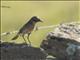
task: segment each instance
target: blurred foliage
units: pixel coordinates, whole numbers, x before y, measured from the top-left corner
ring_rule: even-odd
[[[10,8],[1,8],[1,33],[10,31],[19,30],[21,27],[22,26],[33,16],[38,16],[45,22],[43,23],[38,23],[37,26],[45,26],[54,25],[56,24],[70,22],[75,21],[79,21],[80,19],[80,14],[79,10],[80,8],[79,8],[80,6],[78,1],[1,1],[1,6],[10,6]],[[48,32],[53,30],[53,28],[51,29],[45,29],[39,30],[35,32],[36,31],[33,31],[30,37],[30,39],[33,45],[37,47],[37,45],[38,47]],[[11,38],[14,37],[15,34],[12,35],[4,36],[3,35],[2,40],[10,42],[12,42]],[[25,41],[21,38],[23,37],[20,37],[16,40],[14,41],[17,43],[21,43]],[[25,36],[26,40],[27,40],[27,39]]]

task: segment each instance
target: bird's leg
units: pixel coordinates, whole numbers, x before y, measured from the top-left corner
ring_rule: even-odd
[[[28,33],[28,34],[27,38],[30,45],[31,47],[31,41],[30,43],[29,37],[31,33]]]
[[[24,40],[27,45],[27,42],[23,34],[22,37]]]

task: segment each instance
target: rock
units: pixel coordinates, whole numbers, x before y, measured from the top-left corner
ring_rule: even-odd
[[[78,24],[61,24],[61,25],[55,28],[54,31],[48,33],[44,40],[43,40],[41,44],[41,48],[43,48],[46,53],[46,54],[51,55],[57,58],[55,59],[58,60],[80,60],[80,25]]]
[[[1,52],[1,60],[41,60],[41,59],[45,60],[46,55],[42,53],[43,52],[39,49],[41,48],[30,47],[24,43],[20,44],[10,43],[6,42],[2,42],[4,43],[1,43],[0,47],[1,49],[0,54]]]

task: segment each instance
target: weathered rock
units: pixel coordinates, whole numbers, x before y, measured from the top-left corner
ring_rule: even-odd
[[[42,41],[41,48],[43,48],[45,52],[49,55],[51,55],[57,58],[55,59],[58,60],[80,60],[80,25],[74,24],[62,24],[56,28],[55,29],[53,32],[48,33],[48,34],[44,40]]]
[[[0,46],[1,50],[0,53],[1,51],[1,60],[42,60],[40,59],[45,60],[46,56],[47,55],[43,54],[41,50],[39,49],[41,48],[30,47],[27,45],[23,43],[24,44],[18,44],[5,42],[3,44],[2,42]]]

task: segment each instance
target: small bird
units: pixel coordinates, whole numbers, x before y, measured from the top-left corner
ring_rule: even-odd
[[[14,40],[18,38],[20,36],[22,36],[23,40],[24,38],[25,43],[27,43],[25,38],[25,34],[28,34],[27,38],[30,45],[31,47],[31,41],[30,43],[29,37],[34,28],[36,23],[39,22],[44,22],[37,17],[38,16],[34,16],[22,27],[14,38],[11,39]]]

